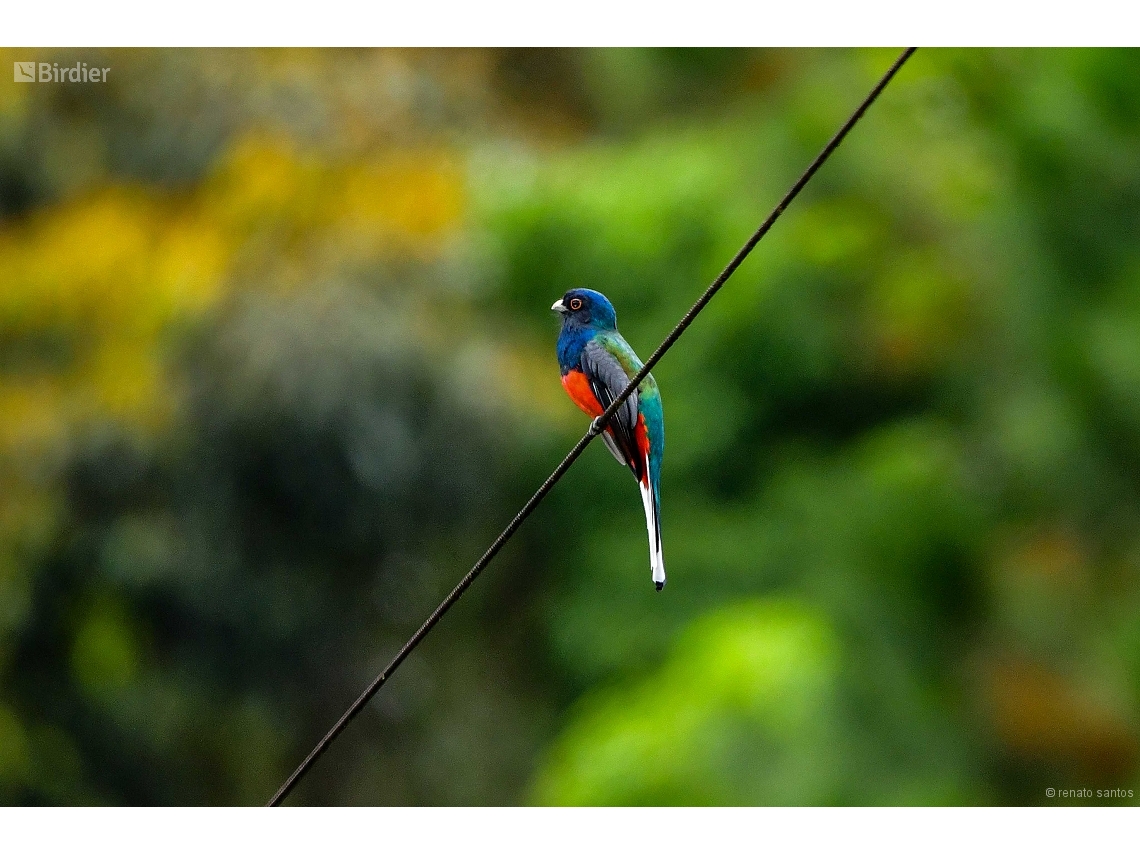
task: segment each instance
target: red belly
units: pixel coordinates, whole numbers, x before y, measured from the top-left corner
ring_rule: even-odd
[[[562,383],[571,400],[583,411],[593,417],[599,416],[605,411],[600,404],[593,392],[588,380],[583,372],[579,370],[572,370],[562,376]]]

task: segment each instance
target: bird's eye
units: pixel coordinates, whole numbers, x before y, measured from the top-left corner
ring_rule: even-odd
[[[569,305],[572,311],[576,311],[580,310],[583,306],[583,301],[579,298],[575,297],[570,300]]]

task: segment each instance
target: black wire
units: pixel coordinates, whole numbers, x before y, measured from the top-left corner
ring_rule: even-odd
[[[465,576],[400,650],[388,665],[361,694],[284,783],[267,805],[271,807],[279,805],[329,746],[479,575],[601,430],[626,399],[688,327],[699,313],[735,271],[854,126],[917,48],[907,48],[895,61],[878,83],[817,156],[776,207],[685,315],[601,416],[595,419],[588,431],[575,445]]]

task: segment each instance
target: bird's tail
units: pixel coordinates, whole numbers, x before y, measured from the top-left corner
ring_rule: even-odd
[[[658,498],[650,480],[647,459],[646,464],[646,475],[639,483],[646,517],[652,578],[657,590],[661,590],[665,586],[666,577],[662,554]]]

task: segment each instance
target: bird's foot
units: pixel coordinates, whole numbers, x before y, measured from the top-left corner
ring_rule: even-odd
[[[666,583],[663,581],[658,581],[656,582],[655,583],[655,587],[657,591],[661,591]]]
[[[601,417],[597,417],[592,420],[589,430],[589,434],[592,436],[598,436],[604,431],[604,427],[601,423]]]

